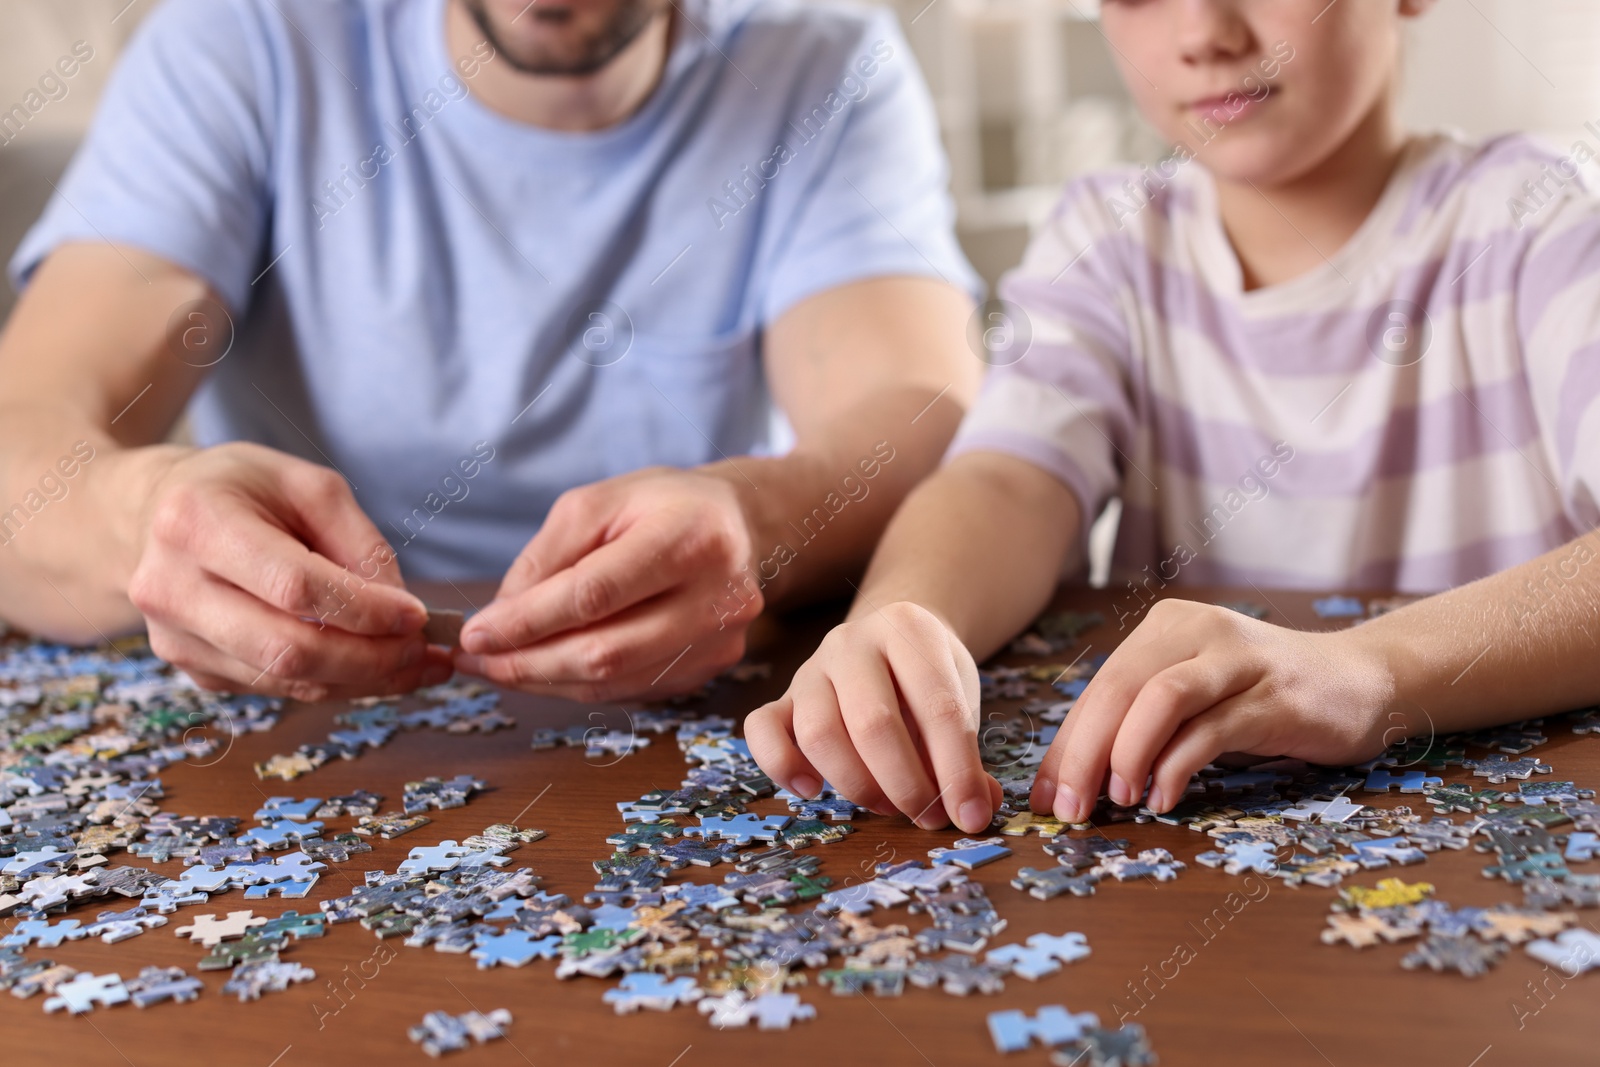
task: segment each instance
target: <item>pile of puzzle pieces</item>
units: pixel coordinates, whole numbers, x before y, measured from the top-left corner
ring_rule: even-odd
[[[808,983],[839,996],[899,996],[907,986],[966,996],[1001,994],[1010,980],[1043,981],[1091,953],[1086,937],[1069,929],[1007,940],[1004,909],[969,872],[1023,849],[1039,849],[1011,884],[1039,900],[1089,897],[1127,881],[1161,884],[1203,867],[1334,892],[1321,940],[1357,948],[1410,941],[1400,966],[1481,975],[1514,947],[1574,974],[1600,961],[1600,944],[1576,913],[1600,905],[1600,876],[1569,869],[1600,858],[1600,804],[1530,753],[1547,739],[1539,720],[1465,736],[1407,741],[1361,767],[1325,768],[1282,759],[1244,769],[1204,768],[1171,813],[1100,802],[1090,823],[1069,826],[1026,810],[1039,759],[1104,659],[985,668],[983,758],[1005,795],[989,834],[950,841],[919,858],[857,866],[840,882],[824,870],[829,845],[847,839],[865,811],[829,787],[810,799],[775,790],[727,719],[700,713],[693,698],[629,714],[629,729],[535,730],[534,748],[581,747],[589,757],[619,759],[671,734],[687,764],[679,785],[617,802],[618,825],[595,854],[593,888],[578,898],[552,891],[512,854],[544,833],[499,823],[463,839],[415,845],[393,871],[369,871],[349,893],[273,916],[248,910],[249,902],[304,900],[327,870],[430,823],[429,813],[470,804],[489,784],[468,775],[406,782],[397,809],[366,789],[335,798],[268,796],[252,815],[179,816],[162,810],[161,769],[182,761],[208,762],[239,732],[271,729],[281,708],[275,700],[206,694],[134,642],[93,652],[11,637],[0,643],[0,910],[15,921],[0,945],[0,986],[20,996],[43,994],[47,1012],[193,1001],[204,984],[181,969],[145,967],[133,977],[75,972],[41,954],[88,936],[115,945],[164,927],[196,942],[198,971],[227,970],[223,992],[246,1002],[315,977],[286,955],[296,943],[352,923],[385,942],[461,955],[485,970],[547,966],[556,978],[604,981],[600,1000],[620,1014],[686,1009],[716,1028],[784,1029],[819,1012],[795,990]],[[400,730],[487,731],[511,725],[491,691],[454,683],[419,693],[420,708],[384,701],[354,701],[327,740],[257,767],[262,776],[290,779],[387,744]],[[1002,1052],[1038,1043],[1081,1066],[1154,1063],[1147,1035],[1136,1025],[1112,1030],[1059,1006],[990,1015],[990,1032]],[[1522,896],[1488,908],[1455,908],[1434,897],[1430,884],[1387,876],[1373,888],[1347,882],[1354,874],[1420,865],[1440,849],[1483,852],[1486,877]],[[411,1034],[431,1055],[501,1036],[510,1016],[432,1013]],[[1070,647],[1096,616],[1049,615],[1011,651],[1044,659]],[[1170,843],[1136,850],[1106,829],[1125,822],[1170,826]],[[120,851],[152,865],[182,862],[177,877],[110,861]],[[1600,732],[1600,711],[1566,716],[1574,732]],[[216,908],[213,896],[233,891],[247,907]],[[1328,618],[1355,618],[1350,603],[1327,603]],[[926,921],[920,930],[894,919],[899,908]]]

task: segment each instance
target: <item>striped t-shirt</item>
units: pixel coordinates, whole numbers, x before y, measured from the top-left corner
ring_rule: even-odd
[[[1286,283],[1244,292],[1240,267],[1220,222],[1212,181],[1198,163],[1105,173],[1074,181],[1001,289],[1015,316],[983,390],[950,451],[997,451],[1026,459],[1063,480],[1091,518],[1115,495],[1124,505],[1112,562],[1116,579],[1153,575],[1168,583],[1438,591],[1522,562],[1600,525],[1600,199],[1580,187],[1570,160],[1517,135],[1472,145],[1448,136],[1414,138],[1372,212],[1348,242],[1319,267]]]

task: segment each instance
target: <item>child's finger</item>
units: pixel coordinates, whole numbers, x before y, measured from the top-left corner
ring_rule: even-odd
[[[1251,685],[1254,679],[1238,656],[1222,657],[1211,655],[1183,661],[1159,672],[1144,685],[1123,719],[1113,743],[1109,761],[1112,772],[1139,792],[1148,779],[1152,764],[1183,724]],[[1151,786],[1149,806],[1163,811],[1176,796],[1157,785]]]
[[[1224,752],[1247,751],[1254,746],[1254,738],[1241,735],[1239,728],[1241,708],[1252,698],[1247,692],[1223,700],[1211,709],[1183,723],[1154,762],[1150,807],[1158,812],[1168,810],[1181,799],[1193,775]],[[1159,806],[1156,802],[1158,794],[1161,802]]]
[[[855,749],[890,802],[923,829],[935,829],[947,823],[940,795],[907,728],[901,701],[883,659],[875,652],[845,650],[835,670],[836,688],[844,723]]]
[[[834,684],[822,671],[802,668],[790,686],[795,708],[793,734],[802,753],[819,774],[843,796],[879,814],[892,815],[897,810],[863,760],[845,723]]]
[[[1129,708],[1146,682],[1161,671],[1192,656],[1194,651],[1181,644],[1149,641],[1130,649],[1126,644],[1115,652],[1092,680],[1068,717],[1071,730],[1055,739],[1037,774],[1054,785],[1053,811],[1057,817],[1070,822],[1082,822],[1092,810],[1109,763],[1112,746]],[[1143,790],[1143,781],[1132,783],[1113,777],[1109,790],[1113,804],[1131,804]]]
[[[989,777],[983,768],[976,741],[977,728],[976,705],[965,685],[948,641],[929,647],[912,646],[905,641],[889,641],[885,650],[905,704],[910,711],[932,766],[943,805],[950,821],[966,833],[978,833],[988,827],[994,811]]]
[[[745,739],[752,757],[775,783],[799,795],[813,797],[820,789],[824,779],[805,757],[793,739],[794,702],[788,692],[782,697],[749,713],[744,722]]]

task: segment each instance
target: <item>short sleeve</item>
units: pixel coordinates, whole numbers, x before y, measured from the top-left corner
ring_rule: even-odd
[[[1566,198],[1551,208],[1549,217],[1527,249],[1515,287],[1517,327],[1545,449],[1559,475],[1562,500],[1571,519],[1584,530],[1600,527],[1600,199],[1586,194]]]
[[[245,309],[270,210],[267,184],[269,145],[263,102],[270,99],[262,41],[253,38],[240,9],[232,0],[168,0],[143,23],[115,70],[88,135],[43,214],[16,251],[8,269],[19,291],[42,260],[63,243],[80,241],[124,244],[156,254],[202,277],[235,311]]]
[[[762,306],[763,321],[770,322],[803,298],[848,282],[887,275],[921,275],[941,278],[979,298],[985,287],[964,257],[954,233],[954,209],[948,190],[949,173],[931,100],[913,54],[890,13],[874,12],[836,80],[830,97],[844,119],[839,135],[826,146],[828,157],[818,168],[776,258]],[[808,128],[803,108],[789,127],[797,140]],[[794,147],[796,154],[813,149],[808,143]],[[816,102],[826,109],[828,95]]]
[[[1082,181],[1069,186],[1058,209],[1032,239],[1021,265],[1007,274],[1000,284],[1001,306],[987,309],[997,343],[988,344],[994,364],[986,377],[981,395],[960,426],[946,458],[973,451],[1001,452],[1022,459],[1058,477],[1077,496],[1086,529],[1121,486],[1121,459],[1131,452],[1135,421],[1130,385],[1130,338],[1122,297],[1129,287],[1119,280],[1114,240],[1096,215],[1094,196]]]

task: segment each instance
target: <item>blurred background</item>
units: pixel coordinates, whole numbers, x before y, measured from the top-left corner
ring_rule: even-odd
[[[1019,259],[1031,225],[1043,217],[1063,179],[1116,161],[1154,161],[1166,147],[1135,117],[1096,23],[1098,0],[891,0],[935,94],[951,163],[963,242],[974,264],[990,283]],[[1590,120],[1600,123],[1600,2],[1592,0],[1441,0],[1435,10],[1412,26],[1407,49],[1403,113],[1416,128],[1453,127],[1473,136],[1514,129],[1540,132],[1566,147]],[[94,57],[67,83],[67,95],[49,102],[15,135],[0,127],[0,247],[6,257],[41,208],[81,136],[123,43],[160,0],[6,0],[0,7],[0,113],[21,101],[44,73],[79,40],[94,48]],[[0,284],[0,318],[8,312],[15,294]]]

